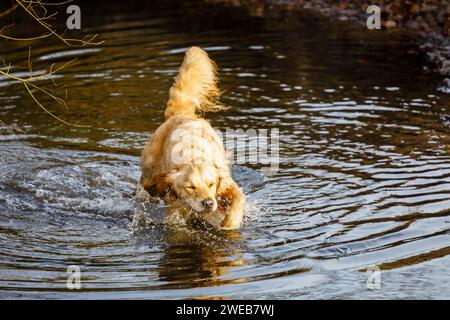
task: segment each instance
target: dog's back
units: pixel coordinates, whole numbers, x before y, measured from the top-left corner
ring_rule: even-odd
[[[174,83],[169,92],[169,97],[164,114],[166,121],[156,130],[143,150],[141,165],[143,175],[141,181],[152,181],[161,173],[172,169],[180,164],[180,160],[176,155],[175,148],[188,149],[192,151],[187,159],[180,159],[184,162],[198,162],[198,154],[202,157],[203,161],[214,162],[221,166],[227,166],[226,152],[221,140],[209,123],[198,115],[207,112],[216,112],[226,108],[217,101],[220,94],[217,84],[217,67],[205,51],[198,47],[192,47],[186,51],[184,59]],[[198,142],[208,140],[206,145]],[[208,156],[213,154],[213,160]],[[210,152],[215,149],[218,152]]]

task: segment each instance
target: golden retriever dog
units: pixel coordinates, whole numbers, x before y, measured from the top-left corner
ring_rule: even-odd
[[[165,121],[153,134],[144,148],[142,153],[141,164],[142,175],[140,181],[141,186],[151,195],[163,198],[168,206],[166,210],[166,217],[177,215],[187,219],[192,215],[199,217],[213,215],[220,218],[220,228],[227,230],[238,229],[242,221],[245,202],[245,196],[239,187],[232,179],[225,149],[221,139],[208,121],[200,116],[206,112],[214,112],[226,109],[216,101],[220,94],[217,87],[216,66],[205,51],[197,47],[191,47],[186,53],[178,74],[170,91],[165,113]]]

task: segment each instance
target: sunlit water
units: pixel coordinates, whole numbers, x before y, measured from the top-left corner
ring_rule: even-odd
[[[52,119],[34,104],[22,85],[0,78],[0,119],[9,124],[16,123],[27,133],[12,132],[0,127],[0,297],[35,298],[283,298],[449,298],[450,162],[448,115],[450,98],[436,90],[441,80],[423,70],[423,61],[409,54],[403,38],[315,20],[308,16],[287,24],[279,18],[248,18],[240,12],[194,10],[191,6],[162,8],[149,6],[143,10],[100,6],[82,10],[86,33],[98,33],[105,45],[86,48],[66,48],[55,40],[33,44],[33,72],[43,72],[50,62],[63,63],[77,57],[75,62],[55,76],[56,82],[67,85],[69,110],[65,111],[43,96],[39,96],[43,104],[68,121],[90,126],[86,128],[69,127]],[[139,154],[150,133],[159,126],[168,92],[186,48],[196,44],[206,49],[219,66],[224,102],[234,107],[224,113],[208,115],[216,129],[278,129],[280,133],[280,168],[274,175],[263,177],[258,164],[234,166],[235,179],[243,186],[248,198],[244,227],[238,232],[223,232],[201,226],[171,228],[159,223],[134,234],[130,226],[136,204],[134,193],[139,176]],[[8,43],[0,49],[2,58],[26,67],[28,43]],[[66,285],[68,265],[78,265],[81,270],[81,290],[69,290]],[[368,290],[366,268],[373,266],[381,268],[381,289]]]

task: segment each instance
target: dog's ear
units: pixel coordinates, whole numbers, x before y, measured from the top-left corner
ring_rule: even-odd
[[[218,203],[218,207],[221,212],[226,212],[226,211],[230,206],[232,202],[232,194],[230,190],[231,189],[225,189],[216,195],[216,198]]]
[[[169,188],[172,189],[172,185],[168,180],[168,178],[167,173],[163,173],[159,175],[158,175],[156,179],[155,178],[156,183],[155,185],[158,195],[163,196],[166,194]]]
[[[162,173],[155,178],[155,185],[158,195],[164,195],[166,189],[168,185],[166,173]]]

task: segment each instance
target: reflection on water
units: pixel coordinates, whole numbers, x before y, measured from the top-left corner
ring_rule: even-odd
[[[449,98],[435,90],[441,80],[423,70],[419,59],[406,53],[408,49],[400,37],[331,24],[308,17],[247,18],[242,12],[219,9],[207,12],[185,1],[183,6],[156,5],[150,10],[132,11],[126,4],[94,7],[83,12],[88,33],[97,33],[107,43],[95,48],[67,48],[52,40],[33,46],[34,72],[43,73],[48,62],[62,62],[78,59],[55,80],[68,86],[70,109],[64,112],[43,96],[41,101],[67,120],[91,126],[87,128],[68,127],[43,114],[19,84],[0,78],[0,118],[7,123],[16,123],[28,133],[12,133],[0,127],[0,297],[79,298],[182,298],[186,297],[247,298],[375,298],[448,297],[450,237],[450,167],[448,126]],[[161,123],[164,103],[185,49],[194,44],[204,47],[219,66],[225,103],[234,107],[221,114],[208,115],[218,129],[280,129],[280,170],[274,175],[262,179],[258,165],[234,166],[235,179],[243,185],[249,199],[243,229],[237,232],[221,232],[202,226],[175,229],[158,223],[135,234],[130,229],[135,204],[133,196],[139,173],[139,153],[150,133]],[[19,66],[26,64],[28,51],[22,43],[9,42],[0,50],[1,56]],[[79,265],[82,272],[82,290],[70,291],[66,287],[68,265]],[[375,264],[382,269],[382,290],[368,291],[366,268]]]
[[[240,257],[242,250],[240,250],[238,244],[241,239],[239,232],[233,232],[234,234],[230,236],[205,235],[203,234],[197,235],[190,230],[177,229],[169,231],[165,239],[167,243],[159,263],[160,267],[159,276],[159,280],[169,282],[174,288],[212,286],[220,285],[229,282],[241,282],[241,279],[234,279],[228,280],[222,279],[231,273],[230,268],[245,265],[245,260]]]

